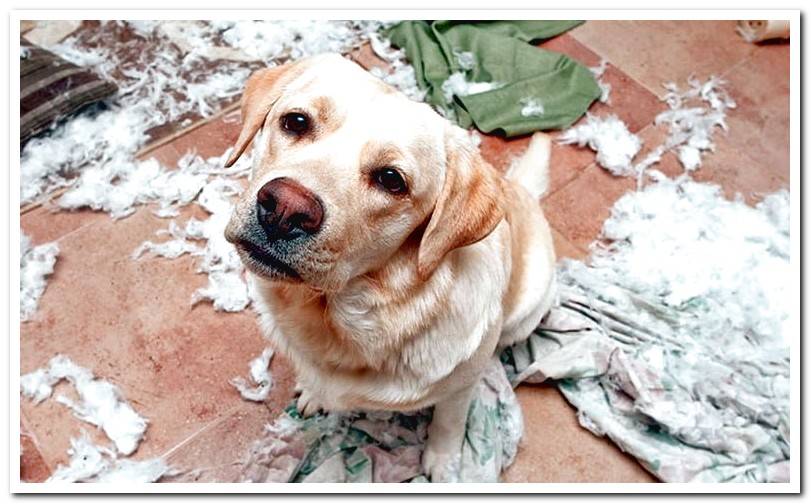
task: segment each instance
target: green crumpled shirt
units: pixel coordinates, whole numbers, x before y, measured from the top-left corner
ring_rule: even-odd
[[[386,33],[394,45],[404,49],[410,63],[414,66],[418,85],[427,92],[426,100],[465,128],[475,125],[482,133],[499,132],[510,137],[540,130],[565,128],[581,117],[601,92],[591,72],[585,67],[567,56],[532,46],[530,42],[552,37],[579,25],[582,21],[488,21],[470,22],[448,21],[404,21],[388,29]],[[454,72],[463,72],[467,81],[498,83],[495,89],[465,96],[454,95],[449,103],[441,86]],[[540,104],[544,112],[527,115],[521,113],[528,103]],[[460,65],[459,54],[470,52],[474,57],[472,63]]]

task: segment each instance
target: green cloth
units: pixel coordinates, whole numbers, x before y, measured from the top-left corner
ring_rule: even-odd
[[[414,67],[418,85],[427,92],[426,101],[441,109],[447,117],[455,119],[461,127],[468,128],[472,125],[487,133],[499,130],[507,136],[523,135],[538,130],[562,128],[569,126],[585,113],[591,103],[602,94],[592,74],[587,68],[566,56],[532,46],[530,42],[552,37],[579,25],[582,21],[495,21],[491,22],[425,21],[404,21],[388,29],[386,33],[394,45],[404,49],[409,61]],[[448,102],[442,88],[443,83],[455,72],[463,72],[468,82],[493,82],[501,86],[491,90],[465,96],[456,95]],[[526,116],[521,113],[529,99],[542,105],[543,113]],[[471,52],[475,59],[471,65],[460,65],[459,53]]]

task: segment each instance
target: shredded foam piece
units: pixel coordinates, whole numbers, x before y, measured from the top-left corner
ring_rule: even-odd
[[[602,59],[599,65],[594,67],[590,67],[589,69],[596,80],[598,86],[601,90],[601,96],[599,97],[599,101],[606,104],[610,104],[610,95],[612,88],[610,84],[603,81],[602,79],[608,64],[607,60]]]
[[[71,409],[75,417],[98,427],[113,441],[118,452],[127,455],[134,452],[143,438],[148,422],[136,412],[128,403],[124,401],[118,388],[109,382],[95,377],[90,371],[77,365],[64,355],[56,355],[49,362],[47,367],[36,370],[21,377],[21,393],[37,405],[52,395],[54,386],[64,379],[72,384],[80,398],[78,403],[64,396],[58,396],[56,400]]]
[[[542,116],[544,113],[544,108],[542,103],[538,100],[534,98],[524,98],[520,100],[519,104],[522,105],[521,114],[524,117]]]
[[[47,286],[46,277],[53,273],[59,250],[57,243],[53,242],[36,246],[32,245],[29,237],[21,232],[20,287],[20,314],[22,322],[28,320],[36,311],[41,297]]]
[[[595,161],[615,175],[624,176],[635,174],[631,162],[641,148],[642,142],[639,137],[629,132],[626,125],[615,114],[602,118],[587,113],[586,122],[563,132],[557,140],[562,144],[576,144],[581,147],[587,145],[597,153]]]
[[[108,448],[96,445],[91,441],[87,433],[83,431],[81,437],[71,439],[71,448],[67,449],[71,460],[67,466],[60,465],[46,482],[74,483],[78,482],[115,483],[148,483],[155,482],[171,472],[170,468],[162,458],[156,458],[140,461],[125,459],[117,459],[114,451]]]
[[[266,400],[270,392],[272,385],[272,378],[269,372],[269,365],[274,353],[272,347],[266,347],[262,354],[251,361],[249,366],[250,372],[250,378],[254,385],[251,385],[242,377],[233,378],[230,383],[236,388],[244,399],[257,402],[262,402]]]

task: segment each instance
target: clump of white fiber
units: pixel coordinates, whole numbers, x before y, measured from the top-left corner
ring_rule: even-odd
[[[417,83],[414,67],[407,62],[405,51],[401,49],[397,50],[393,49],[389,40],[382,38],[379,34],[372,32],[369,37],[370,46],[375,54],[388,63],[390,70],[385,70],[379,67],[374,67],[369,70],[371,74],[382,80],[386,83],[398,89],[411,99],[415,101],[423,101],[425,96],[426,92],[420,89]]]
[[[68,466],[60,465],[45,482],[71,483],[76,482],[111,483],[149,483],[157,481],[162,477],[170,472],[170,468],[162,458],[156,458],[140,461],[125,459],[118,459],[115,453],[108,448],[96,445],[91,441],[87,433],[83,431],[81,437],[71,439],[71,446],[68,450],[70,460]]]
[[[36,246],[32,246],[30,239],[25,234],[21,233],[20,285],[20,315],[22,321],[26,321],[36,312],[39,301],[47,286],[46,277],[53,273],[59,250],[57,243],[53,242]]]
[[[522,107],[521,111],[521,115],[524,117],[542,116],[544,113],[544,108],[542,103],[538,99],[532,98],[524,98],[519,101],[519,103]]]
[[[231,384],[236,388],[244,399],[257,402],[261,402],[267,399],[272,386],[272,378],[269,372],[269,365],[274,353],[272,347],[267,347],[262,354],[251,361],[249,366],[250,372],[250,378],[254,385],[250,385],[243,377],[237,377],[231,380]]]
[[[195,201],[211,216],[207,220],[190,219],[182,228],[172,221],[167,230],[158,231],[163,235],[169,235],[172,239],[162,242],[145,241],[133,252],[132,259],[137,259],[147,252],[173,259],[188,253],[199,258],[197,271],[208,275],[209,282],[207,286],[199,289],[192,295],[192,304],[209,299],[216,310],[235,312],[245,309],[251,300],[247,285],[244,279],[244,268],[235,248],[224,238],[224,231],[230,218],[232,207],[231,198],[242,190],[242,185],[231,177],[245,175],[244,166],[250,166],[251,156],[246,154],[231,170],[216,171],[216,166],[222,166],[223,157],[216,157],[204,161],[198,157],[192,158],[191,165],[196,165],[195,171],[215,174],[204,186]]]
[[[703,83],[692,77],[688,79],[688,90],[682,91],[673,83],[664,84],[668,91],[663,98],[669,108],[655,117],[655,125],[668,125],[668,135],[664,142],[649,151],[643,159],[634,164],[634,159],[641,146],[641,142],[637,136],[630,133],[622,122],[613,115],[604,119],[588,116],[586,122],[563,132],[558,140],[562,143],[575,143],[581,146],[587,145],[597,152],[596,162],[615,175],[637,176],[640,187],[646,169],[658,163],[666,152],[674,152],[686,172],[691,172],[701,166],[702,158],[706,152],[714,150],[713,135],[717,128],[727,130],[725,119],[727,111],[737,106],[722,86],[723,81],[713,76]]]
[[[50,360],[47,367],[38,369],[21,377],[21,393],[37,404],[50,397],[56,384],[66,379],[75,389],[79,397],[78,403],[64,396],[58,396],[56,400],[71,409],[76,417],[98,427],[113,441],[118,452],[127,455],[133,453],[142,439],[147,427],[147,420],[137,414],[129,404],[124,401],[118,388],[109,382],[95,377],[92,372],[77,365],[64,355],[57,355]]]
[[[564,131],[557,140],[564,144],[576,144],[581,147],[587,145],[597,153],[596,161],[613,174],[619,176],[625,176],[633,174],[632,160],[641,149],[642,143],[638,136],[631,133],[625,124],[615,115],[610,115],[603,118],[588,114],[584,123]]]
[[[277,65],[289,60],[327,52],[346,53],[362,44],[384,24],[376,21],[321,21],[277,20],[273,21],[135,21],[101,22],[98,28],[79,31],[64,41],[46,48],[72,63],[87,67],[118,86],[119,94],[105,103],[104,110],[83,114],[55,127],[49,135],[36,138],[27,143],[21,154],[21,204],[33,202],[57,188],[68,185],[86,165],[115,164],[115,168],[104,168],[104,174],[128,169],[117,167],[121,163],[134,163],[135,154],[149,139],[147,130],[170,123],[185,123],[195,116],[211,116],[225,103],[239,95],[250,72],[263,65]],[[130,30],[134,35],[126,35],[127,42],[108,44],[122,30]],[[404,61],[400,66],[406,74]]]
[[[599,97],[599,101],[606,104],[610,104],[610,93],[612,89],[610,84],[601,80],[604,74],[608,64],[607,60],[603,59],[598,66],[588,68],[596,80],[597,84],[601,91],[601,96]]]

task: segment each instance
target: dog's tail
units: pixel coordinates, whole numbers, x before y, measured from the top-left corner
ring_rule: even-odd
[[[551,140],[549,136],[537,131],[532,137],[528,147],[524,154],[513,161],[506,174],[507,178],[516,181],[526,189],[534,199],[538,199],[544,195],[548,189],[549,175],[549,163],[551,151]]]

